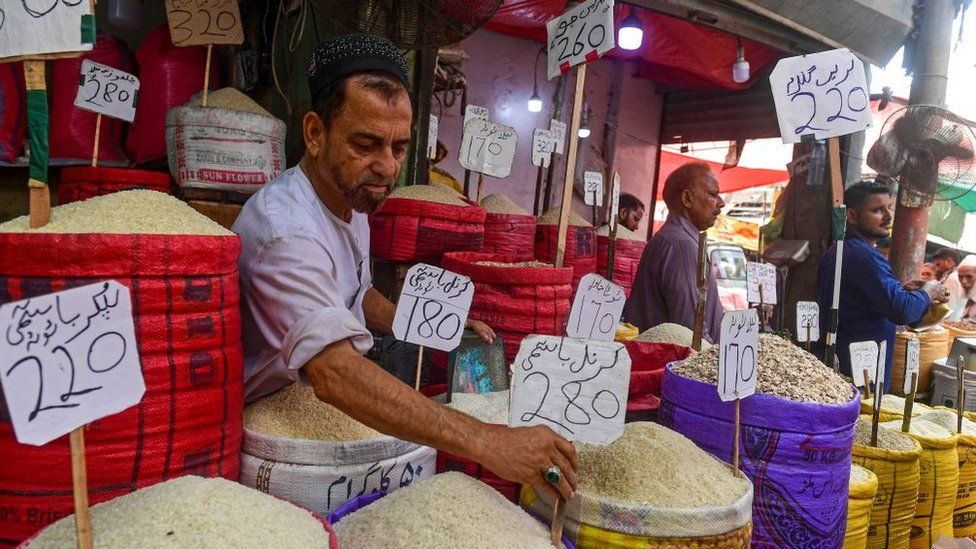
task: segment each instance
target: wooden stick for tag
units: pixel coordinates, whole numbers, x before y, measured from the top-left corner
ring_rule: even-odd
[[[766,321],[764,297],[764,288],[763,284],[759,284],[759,295],[760,299],[759,304],[760,332],[764,331]]]
[[[740,477],[741,473],[739,465],[740,429],[740,399],[735,399],[734,404],[734,434],[733,447],[732,464],[734,476]]]
[[[910,426],[912,415],[914,400],[916,394],[918,373],[913,371],[911,379],[911,389],[909,394],[906,399],[902,427],[902,431],[906,433],[910,432]]]
[[[540,209],[539,204],[542,190],[543,172],[544,169],[542,165],[538,166],[536,182],[534,197],[533,208],[533,215],[537,217],[540,213]]]
[[[554,504],[553,515],[551,522],[551,542],[554,547],[559,548],[562,544],[562,534],[565,516],[565,511],[566,503],[561,496],[558,496]]]
[[[29,227],[33,229],[46,225],[50,220],[51,201],[49,187],[45,182],[30,178],[28,182],[29,192]],[[43,60],[33,59],[28,59],[23,61],[25,80],[25,86],[27,90],[46,90],[45,69],[45,64]]]
[[[693,336],[692,347],[696,352],[701,350],[701,346],[703,334],[703,328],[705,304],[707,293],[707,277],[705,269],[705,251],[707,236],[705,232],[700,232],[698,244],[698,261],[697,278],[698,296],[696,304],[694,329]]]
[[[810,322],[808,322],[806,328],[807,335],[806,340],[806,350],[809,354],[811,351],[811,344],[812,346],[811,337],[811,329]]]
[[[959,355],[957,358],[957,407],[956,405],[958,418],[957,421],[957,432],[962,433],[963,414],[965,401],[964,380],[964,367],[965,361],[963,356]]]
[[[73,430],[70,434],[70,440],[75,518],[77,545],[79,549],[89,549],[93,547],[91,523],[89,512],[85,448],[83,426]]]
[[[883,364],[879,361],[876,370],[875,380],[876,380],[874,399],[872,422],[871,447],[877,447],[877,441],[880,417],[881,399],[883,392],[883,381],[881,368]]]
[[[569,146],[566,162],[566,173],[560,210],[556,253],[554,267],[562,267],[564,263],[566,240],[568,232],[568,218],[571,208],[573,188],[575,179],[576,162],[579,145],[578,133],[581,120],[582,104],[587,65],[584,63],[576,67],[576,81],[571,121],[571,125],[567,134]]]
[[[477,190],[476,199],[476,204],[480,205],[481,204],[483,189],[483,182],[484,174],[480,172],[478,174]]]
[[[422,344],[418,348],[418,352],[416,372],[415,385],[415,390],[419,391],[420,389],[422,368],[422,363],[424,347]]]
[[[207,47],[206,63],[204,85],[202,104],[203,108],[208,106],[208,99],[210,75],[210,70],[212,54],[213,44],[208,44]]]
[[[870,371],[866,368],[863,370],[863,374],[865,386],[865,398],[871,399],[872,397],[870,383]]]
[[[102,118],[102,114],[98,113],[96,117],[96,121],[94,139],[94,144],[92,156],[92,167],[97,167],[98,163],[99,147],[100,134]]]

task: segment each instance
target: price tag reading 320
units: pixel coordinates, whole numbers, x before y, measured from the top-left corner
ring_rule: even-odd
[[[626,298],[623,288],[597,274],[591,273],[582,277],[575,296],[567,325],[567,335],[576,338],[610,341],[614,341],[619,319],[622,314]]]
[[[167,17],[173,44],[180,47],[213,44],[242,44],[244,39],[238,0],[166,0]]]
[[[400,340],[449,352],[459,345],[474,294],[474,285],[470,278],[433,266],[421,263],[411,267],[407,273],[394,317],[393,330],[395,337]]]
[[[595,60],[615,47],[614,5],[613,0],[588,0],[565,12],[562,16],[547,22],[548,49],[547,53],[548,63],[548,78],[551,79],[570,70],[574,66]]]
[[[0,305],[0,376],[10,418],[18,441],[25,444],[43,445],[79,427],[137,404],[145,391],[133,324],[129,289],[115,281],[107,281]]]
[[[74,105],[82,109],[131,122],[134,121],[138,92],[140,85],[138,78],[133,75],[112,67],[93,62],[87,59],[82,61],[81,70],[81,78]]]
[[[717,382],[719,395],[722,401],[730,401],[743,398],[754,394],[756,389],[756,368],[759,344],[759,321],[755,308],[725,313],[722,320],[720,340],[718,378]]]
[[[548,168],[551,162],[551,158],[556,144],[554,134],[549,130],[537,128],[533,130],[532,151],[532,164],[535,166]]]

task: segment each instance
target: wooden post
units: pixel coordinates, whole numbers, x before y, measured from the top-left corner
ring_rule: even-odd
[[[964,413],[965,403],[964,376],[964,365],[965,363],[963,355],[959,355],[956,362],[957,372],[957,417],[957,432],[961,433]]]
[[[576,82],[571,123],[566,136],[569,146],[567,158],[566,174],[560,210],[555,267],[562,267],[564,263],[566,241],[568,230],[568,218],[571,207],[573,187],[575,179],[576,161],[579,145],[578,133],[581,119],[582,104],[586,73],[586,63],[576,66]]]
[[[615,260],[615,244],[618,224],[619,220],[615,219],[611,219],[607,221],[610,223],[610,230],[608,240],[608,248],[606,272],[607,272],[607,279],[612,282],[614,280]],[[610,216],[616,216],[612,211]]]
[[[913,371],[911,379],[911,388],[909,394],[906,399],[903,418],[902,431],[906,433],[910,432],[910,425],[912,417],[912,413],[914,400],[916,394],[918,373]]]
[[[703,332],[704,312],[707,293],[707,282],[705,253],[707,237],[706,232],[699,232],[698,251],[697,279],[698,295],[696,304],[695,319],[692,347],[695,351],[700,351],[702,342]]]
[[[418,348],[417,366],[416,371],[415,386],[415,390],[419,391],[420,389],[422,368],[422,362],[424,347],[422,344]]]
[[[100,133],[102,118],[102,114],[98,112],[96,119],[95,131],[94,138],[94,144],[92,158],[92,167],[97,167],[98,162],[99,148]]]
[[[740,477],[741,475],[739,464],[739,458],[740,420],[740,399],[735,399],[734,404],[734,434],[733,447],[732,464],[734,476]]]
[[[831,309],[829,314],[828,329],[825,344],[825,365],[836,370],[834,362],[835,354],[836,337],[838,324],[840,289],[842,268],[844,237],[844,231],[831,235],[836,241],[836,252],[834,278]],[[834,137],[828,140],[829,161],[831,178],[831,195],[834,209],[843,206],[843,194],[844,190],[841,176],[839,143],[838,138]]]
[[[759,295],[760,299],[759,306],[760,332],[765,331],[766,319],[765,311],[764,294],[764,287],[760,282],[759,287]]]
[[[30,177],[28,182],[29,192],[29,228],[36,228],[46,225],[50,219],[51,204],[49,187],[46,182]],[[26,90],[31,91],[46,91],[45,68],[44,60],[29,59],[23,62]],[[47,148],[48,140],[45,135],[43,145]],[[31,141],[34,142],[32,129]],[[32,124],[28,123],[29,129]],[[47,152],[41,153],[46,156]],[[37,155],[37,151],[32,151]]]
[[[864,369],[863,374],[865,386],[865,397],[869,399],[872,398],[870,383],[870,373],[868,369]]]
[[[808,322],[806,328],[807,335],[806,340],[806,350],[808,353],[811,352],[811,343],[812,345],[811,338],[811,322]]]
[[[876,367],[875,377],[876,383],[875,389],[873,410],[872,419],[872,424],[871,447],[877,447],[877,441],[879,425],[881,404],[881,399],[883,392],[883,380],[881,368],[883,364],[880,359]]]
[[[91,549],[93,546],[91,525],[89,513],[85,448],[83,427],[79,427],[70,432],[70,440],[75,520],[77,540],[78,549]]]
[[[537,173],[533,205],[533,209],[532,211],[534,216],[539,216],[541,212],[539,203],[541,196],[544,168],[541,164],[538,168]]]
[[[482,199],[484,174],[480,172],[478,174],[477,190],[476,199],[476,204],[480,205]]]
[[[205,73],[203,94],[202,103],[203,108],[208,106],[209,83],[210,79],[210,70],[213,46],[213,44],[208,44],[207,49]]]

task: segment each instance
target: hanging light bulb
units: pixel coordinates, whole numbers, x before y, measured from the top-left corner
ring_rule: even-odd
[[[586,139],[590,136],[591,132],[589,125],[590,109],[589,111],[588,103],[584,102],[583,107],[580,126],[578,130],[578,137],[582,139]]]
[[[543,102],[542,99],[538,93],[537,87],[534,87],[533,93],[528,100],[527,105],[528,111],[533,113],[537,113],[541,111],[543,106]]]
[[[631,7],[630,15],[624,19],[618,32],[617,45],[624,50],[636,50],[641,47],[643,38],[643,25],[634,8]]]
[[[738,43],[736,60],[732,68],[732,78],[737,83],[742,83],[747,82],[750,78],[750,64],[745,58],[744,48],[740,39]]]

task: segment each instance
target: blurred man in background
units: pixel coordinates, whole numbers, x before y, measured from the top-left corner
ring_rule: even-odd
[[[637,230],[645,212],[644,205],[633,195],[628,193],[624,193],[619,196],[618,222],[632,232]]]

